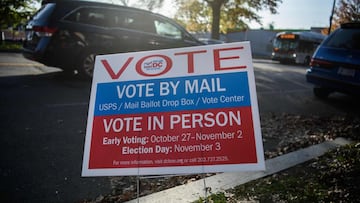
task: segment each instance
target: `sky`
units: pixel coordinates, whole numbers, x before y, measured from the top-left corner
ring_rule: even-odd
[[[286,29],[290,28],[295,29],[309,29],[312,27],[328,27],[331,14],[332,10],[333,0],[283,0],[283,2],[278,8],[278,14],[272,15],[269,11],[265,11],[258,13],[262,17],[263,27],[268,29],[269,24],[273,22],[275,29]],[[260,28],[261,26],[256,23],[249,24],[251,28]]]
[[[277,9],[278,13],[276,14],[271,14],[270,11],[261,11],[257,14],[262,17],[262,26],[255,22],[247,22],[251,29],[258,29],[262,27],[266,29],[269,28],[269,24],[273,24],[275,29],[309,29],[312,27],[328,27],[333,4],[333,0],[282,0],[282,2]],[[173,0],[165,0],[163,8],[155,11],[154,12],[162,14],[168,17],[172,18],[176,12]],[[113,2],[116,0],[96,0],[99,1],[108,1]],[[137,1],[131,1],[132,3]]]
[[[328,27],[333,4],[333,0],[282,0],[282,2],[278,8],[278,14],[273,15],[268,11],[262,11],[258,13],[262,18],[262,26],[255,22],[248,23],[251,29],[255,29],[263,27],[264,29],[269,28],[269,24],[272,23],[275,29],[309,29],[312,27]],[[157,12],[169,17],[173,17],[174,11],[167,8],[174,8],[171,5],[172,0],[165,0],[165,9],[158,10]]]

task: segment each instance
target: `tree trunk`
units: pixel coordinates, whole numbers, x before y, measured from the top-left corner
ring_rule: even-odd
[[[219,27],[220,25],[220,18],[221,6],[228,0],[206,0],[207,3],[211,6],[212,10],[212,21],[211,34],[211,38],[215,39],[219,39],[220,37]]]
[[[222,4],[218,5],[219,3],[218,1],[214,1],[211,6],[212,8],[212,14],[213,16],[212,21],[211,34],[211,38],[215,39],[219,39],[220,37],[219,29],[220,23],[220,13],[221,5]]]

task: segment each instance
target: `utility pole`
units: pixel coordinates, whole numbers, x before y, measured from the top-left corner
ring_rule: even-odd
[[[330,23],[328,31],[328,36],[330,34],[332,25],[332,21],[335,7],[335,4],[336,0],[333,0],[332,12],[331,13],[330,19]]]

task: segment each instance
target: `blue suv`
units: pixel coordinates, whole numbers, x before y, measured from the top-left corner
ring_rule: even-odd
[[[307,70],[306,77],[307,81],[315,85],[314,90],[315,97],[323,98],[327,98],[331,92],[340,92],[350,94],[360,95],[360,22],[353,22],[344,24],[328,36],[320,45],[313,56],[310,65],[310,69]]]

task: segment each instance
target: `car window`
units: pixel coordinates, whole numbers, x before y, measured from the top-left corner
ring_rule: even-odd
[[[155,27],[153,21],[140,12],[122,11],[124,12],[117,12],[112,15],[114,19],[115,25],[114,27],[130,29],[154,34],[155,32]]]
[[[344,48],[351,49],[360,50],[360,29],[340,29],[335,33],[326,41],[324,45],[327,46],[337,48]]]
[[[64,20],[73,22],[93,25],[106,27],[131,29],[133,30],[155,34],[175,39],[182,39],[182,31],[175,25],[163,19],[162,19],[136,11],[129,11],[125,9],[111,9],[105,8],[87,7],[83,7],[71,13],[71,14],[64,18]]]
[[[155,19],[154,22],[155,26],[156,34],[172,38],[177,39],[181,39],[182,37],[182,33],[180,29],[179,29],[174,25],[169,22],[159,19]]]
[[[91,7],[89,8],[81,8],[77,10],[65,18],[65,20],[74,22],[87,24],[115,28],[122,28],[135,30],[145,32],[151,33],[155,34],[155,26],[153,21],[140,12],[133,11],[129,11],[117,9],[99,8],[95,8]]]
[[[80,23],[94,25],[101,26],[105,26],[106,24],[106,18],[105,13],[103,10],[103,9],[98,8],[94,8],[90,7],[92,8],[81,8],[72,13],[63,20],[65,20]]]

